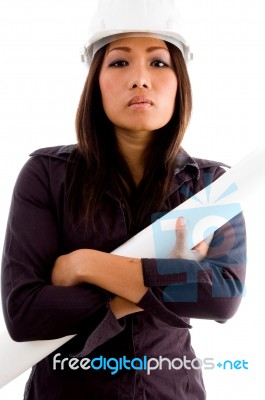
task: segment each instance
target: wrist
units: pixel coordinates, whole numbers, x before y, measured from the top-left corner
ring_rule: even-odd
[[[126,316],[127,315],[143,311],[141,308],[137,306],[132,302],[119,296],[116,296],[110,301],[109,305],[112,312],[116,318],[117,319],[119,319]]]
[[[77,276],[77,278],[80,283],[85,283],[83,282],[89,283],[91,282],[93,270],[93,261],[92,254],[93,250],[87,249],[80,249],[72,253],[74,258],[73,262],[75,265],[75,272]]]

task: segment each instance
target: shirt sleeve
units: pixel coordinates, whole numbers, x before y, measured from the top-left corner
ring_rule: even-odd
[[[215,235],[211,244],[207,257],[200,262],[190,260],[172,259],[142,259],[144,280],[145,285],[150,288],[145,297],[138,304],[138,306],[150,312],[154,311],[153,296],[168,310],[178,315],[178,317],[212,319],[223,323],[234,315],[240,303],[244,290],[244,285],[246,258],[245,238],[242,215],[240,215],[232,219],[229,224],[224,225]],[[227,241],[228,249],[222,248],[220,254],[217,254],[222,240]],[[166,319],[166,309],[162,319]],[[229,249],[229,244],[233,243],[233,247]],[[162,317],[162,311],[160,310],[160,320]]]
[[[7,328],[12,338],[16,341],[23,341],[52,339],[68,335],[93,331],[98,324],[108,315],[106,322],[112,317],[108,305],[111,296],[108,292],[89,284],[67,287],[53,286],[50,281],[51,270],[55,260],[60,254],[60,234],[49,189],[49,176],[47,168],[47,158],[41,157],[34,157],[27,162],[20,173],[14,188],[8,221],[2,259],[1,289],[3,310]],[[115,326],[113,334],[115,336]]]
[[[224,322],[233,316],[237,310],[244,293],[244,286],[246,263],[246,235],[244,218],[241,212],[216,231],[209,248],[208,254],[201,262],[179,259],[142,259],[144,283],[150,289],[137,305],[151,313],[155,312],[158,318],[172,321],[172,313],[179,318],[195,318],[212,319],[220,322]],[[214,180],[224,172],[219,168],[213,179]]]

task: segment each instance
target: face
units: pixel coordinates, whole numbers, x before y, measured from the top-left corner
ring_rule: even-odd
[[[106,115],[113,124],[116,132],[120,131],[139,132],[147,132],[154,131],[166,125],[172,117],[174,111],[177,88],[177,78],[174,70],[170,53],[164,41],[154,38],[145,37],[145,38],[132,37],[118,40],[109,44],[104,59],[99,78],[99,82],[102,98],[103,105]]]

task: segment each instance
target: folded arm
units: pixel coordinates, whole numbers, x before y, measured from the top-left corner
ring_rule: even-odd
[[[81,249],[62,256],[57,259],[52,272],[52,282],[54,285],[65,286],[75,285],[86,282],[98,286],[115,294],[115,298],[111,300],[110,304],[115,314],[118,318],[132,312],[142,311],[135,304],[139,303],[148,290],[148,286],[144,285],[144,280],[142,260],[136,258],[126,257],[88,249]],[[188,251],[186,247],[186,230],[180,217],[176,224],[176,242],[169,257],[172,259],[176,257],[180,260],[190,258],[196,261],[202,260],[206,256],[210,242],[203,241],[192,250]]]
[[[50,278],[52,268],[56,259],[61,252],[57,219],[51,201],[48,174],[48,158],[31,158],[22,170],[17,180],[14,190],[7,227],[2,260],[1,289],[3,310],[6,324],[11,337],[17,341],[52,339],[93,329],[108,311],[108,305],[111,297],[110,293],[91,284],[63,287],[52,285]]]

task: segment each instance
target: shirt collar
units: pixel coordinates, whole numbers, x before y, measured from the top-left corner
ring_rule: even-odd
[[[189,155],[181,146],[177,155],[175,171],[175,175],[179,174],[183,171],[188,167],[192,167],[190,168],[193,169],[194,174],[197,180],[200,176],[200,169],[198,164],[196,160]]]

